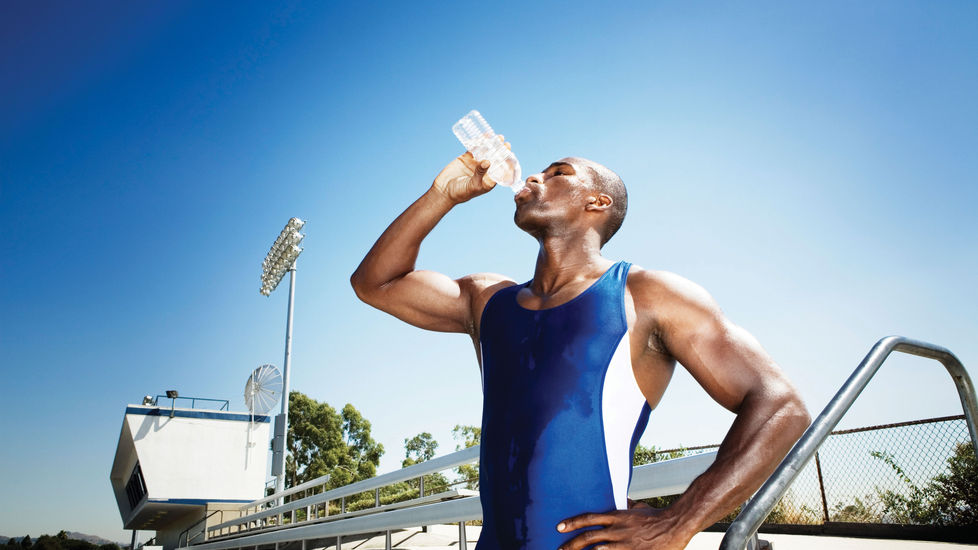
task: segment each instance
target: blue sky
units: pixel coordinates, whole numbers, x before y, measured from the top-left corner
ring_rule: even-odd
[[[973,369],[977,363],[978,197],[978,70],[977,5],[965,2],[752,2],[623,2],[610,9],[586,2],[483,5],[477,10],[450,3],[5,3],[0,10],[0,278],[0,355],[7,390],[0,402],[0,469],[8,474],[0,502],[0,535],[76,530],[127,541],[107,480],[125,405],[171,388],[187,395],[228,399],[240,411],[245,378],[258,364],[282,362],[287,293],[284,286],[268,299],[258,294],[261,261],[277,233],[292,215],[308,220],[296,288],[292,387],[337,407],[350,401],[366,415],[387,451],[380,470],[398,467],[405,438],[430,430],[448,453],[453,424],[480,424],[480,378],[467,337],[422,332],[357,302],[347,277],[377,236],[460,149],[449,127],[474,107],[509,139],[527,174],[564,155],[588,156],[617,170],[630,189],[630,213],[605,255],[682,274],[708,288],[730,318],[756,335],[818,411],[878,338],[898,333],[947,346]],[[536,244],[512,225],[512,194],[502,188],[453,211],[425,242],[418,265],[454,276],[490,270],[529,280]],[[849,427],[959,413],[953,385],[937,363],[894,357],[842,423]],[[665,448],[718,442],[732,418],[679,373],[641,442]]]

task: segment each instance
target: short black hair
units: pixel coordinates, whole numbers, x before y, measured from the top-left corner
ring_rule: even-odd
[[[623,223],[627,210],[627,191],[622,179],[612,170],[602,165],[588,160],[587,168],[591,175],[592,188],[601,193],[608,195],[612,200],[612,205],[610,209],[608,218],[601,232],[601,246],[607,243],[617,232]]]

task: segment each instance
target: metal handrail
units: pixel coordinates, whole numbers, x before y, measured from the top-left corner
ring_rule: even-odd
[[[218,533],[209,532],[207,541],[214,541],[260,533],[293,529],[305,525],[330,522],[339,522],[353,518],[389,512],[406,508],[427,506],[431,504],[479,496],[478,491],[463,489],[456,489],[411,499],[368,508],[320,517],[313,515],[308,517],[303,521],[293,521],[289,523],[264,523],[259,520],[252,519],[246,524],[241,525],[237,531],[227,527],[221,528]]]
[[[224,510],[216,510],[199,520],[183,531],[178,537],[178,541],[177,546],[180,547],[189,546],[193,540],[200,536],[205,535],[206,531],[206,523],[210,518],[219,513],[221,516],[221,520],[223,520],[223,516]],[[188,534],[193,530],[202,524],[204,524],[200,532],[192,537]],[[186,544],[180,543],[186,536]]]
[[[317,504],[321,504],[400,482],[414,479],[461,465],[478,461],[480,449],[477,445],[459,451],[371,478],[269,508],[209,527],[207,531],[214,531],[289,512]],[[265,503],[273,501],[287,495],[292,495],[328,481],[328,474],[288,490],[241,506],[241,511],[259,507]]]
[[[435,503],[365,515],[328,522],[309,522],[294,524],[275,530],[252,533],[246,533],[239,537],[211,540],[188,547],[194,550],[215,550],[252,548],[264,545],[327,538],[369,533],[380,533],[390,530],[404,529],[421,525],[448,524],[482,518],[482,509],[479,497],[470,496]]]
[[[720,550],[742,550],[803,468],[819,448],[890,354],[897,351],[937,360],[944,365],[955,383],[963,408],[973,445],[978,452],[978,401],[972,381],[958,358],[947,349],[936,345],[899,336],[889,336],[878,341],[776,469],[729,527],[721,542]]]
[[[178,397],[168,397],[165,395],[157,395],[153,401],[156,406],[161,398],[171,400],[171,405],[175,406],[177,400],[191,400],[191,409],[196,409],[196,401],[202,401],[220,403],[224,404],[217,410],[229,410],[229,400],[208,398],[176,396]]]
[[[460,498],[405,508],[382,511],[372,508],[355,517],[335,518],[331,521],[321,520],[284,525],[275,529],[239,532],[232,535],[209,539],[201,543],[190,546],[190,550],[215,550],[248,549],[258,546],[367,533],[376,533],[424,525],[454,523],[482,519],[482,507],[478,496],[467,496]],[[680,493],[684,491],[694,479],[705,471],[714,460],[716,453],[712,452],[634,467],[628,497],[635,500]],[[444,459],[478,447],[471,448],[439,458]],[[460,548],[466,547],[460,543]]]

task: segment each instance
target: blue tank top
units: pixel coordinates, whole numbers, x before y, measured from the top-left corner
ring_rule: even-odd
[[[480,334],[484,398],[480,458],[480,498],[483,510],[483,526],[476,550],[552,550],[582,532],[559,533],[555,526],[563,519],[586,512],[603,512],[625,508],[634,449],[647,424],[650,409],[632,373],[624,300],[629,263],[619,261],[585,291],[565,304],[542,310],[529,310],[517,304],[516,294],[529,283],[500,289],[488,300],[482,316]]]

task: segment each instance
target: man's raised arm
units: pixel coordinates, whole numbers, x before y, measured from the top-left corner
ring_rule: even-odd
[[[476,162],[468,152],[449,163],[435,179],[430,189],[402,213],[383,233],[367,254],[351,277],[351,283],[358,297],[370,305],[393,315],[406,322],[424,329],[448,332],[473,333],[473,297],[486,286],[504,278],[487,275],[465,277],[456,281],[440,273],[414,269],[422,241],[448,211],[457,205],[492,189],[496,185],[486,173],[489,165],[488,161]]]

